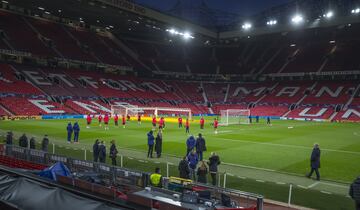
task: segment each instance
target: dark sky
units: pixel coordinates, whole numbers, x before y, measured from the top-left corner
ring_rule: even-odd
[[[293,0],[205,0],[208,6],[213,9],[217,9],[234,13],[240,14],[241,16],[245,16],[252,15],[274,6],[280,5],[284,3],[292,1]],[[146,5],[152,8],[155,8],[159,10],[164,11],[171,9],[175,4],[178,0],[134,0],[141,4]],[[199,2],[202,0],[180,0],[185,4],[189,5],[194,3],[188,3],[191,2]]]

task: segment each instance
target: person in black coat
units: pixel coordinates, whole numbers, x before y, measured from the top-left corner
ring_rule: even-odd
[[[221,163],[220,160],[219,156],[214,152],[213,153],[212,151],[211,156],[209,159],[208,166],[209,164],[209,169],[212,180],[212,184],[215,185],[216,185],[216,178],[218,170],[218,165]]]
[[[93,156],[94,162],[98,162],[99,154],[99,141],[97,138],[93,146]]]
[[[13,143],[13,134],[10,130],[8,133],[7,131],[6,140],[6,144],[8,145],[12,145]]]
[[[45,135],[42,141],[42,149],[43,151],[48,152],[48,150],[49,140],[47,135]]]
[[[115,140],[112,140],[111,142],[110,153],[110,157],[112,161],[112,165],[116,166],[117,164],[116,160],[118,152],[118,151],[115,144]]]
[[[158,133],[156,138],[155,139],[155,149],[157,156],[157,158],[160,158],[161,157],[162,149],[162,129],[160,129]]]
[[[27,134],[23,134],[19,139],[19,145],[20,147],[24,147],[27,148],[28,146],[28,139],[26,135]]]
[[[78,143],[79,139],[80,127],[78,123],[79,122],[75,122],[73,126],[74,138],[74,143]]]
[[[178,166],[179,174],[180,178],[186,179],[190,179],[190,175],[189,162],[188,163],[187,158],[185,155],[182,160],[180,162]]]
[[[196,146],[196,152],[198,155],[199,161],[202,161],[203,159],[203,152],[206,151],[206,143],[204,138],[203,138],[201,133],[200,132],[197,139],[196,140],[195,148]]]
[[[311,169],[311,170],[309,174],[306,176],[309,178],[311,177],[314,171],[315,171],[317,179],[318,180],[320,180],[320,174],[318,169],[320,168],[320,153],[321,155],[320,149],[318,144],[314,144],[314,146],[310,159],[311,165],[310,163]]]
[[[99,162],[104,163],[106,162],[106,149],[104,141],[101,141],[100,145],[99,146]]]
[[[349,192],[350,197],[355,201],[356,209],[356,210],[360,210],[360,175],[355,181],[351,184]]]
[[[148,153],[147,155],[148,159],[150,156],[150,158],[154,157],[151,155],[153,154],[154,140],[153,131],[151,130],[148,134],[147,132],[148,147]]]
[[[67,129],[67,139],[68,143],[71,143],[72,134],[73,132],[73,128],[71,122],[69,122],[66,129]]]
[[[33,136],[30,140],[30,149],[36,149],[36,142],[34,137]]]

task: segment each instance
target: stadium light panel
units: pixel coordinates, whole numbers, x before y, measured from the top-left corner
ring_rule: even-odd
[[[46,11],[43,13],[50,15],[50,12]]]
[[[8,4],[8,1],[5,1],[3,0],[2,3]]]
[[[242,26],[242,27],[244,30],[248,30],[253,26],[249,23],[244,23]]]
[[[277,24],[277,20],[271,20],[267,22],[267,25],[276,25]]]
[[[332,18],[334,15],[335,14],[331,11],[328,11],[327,13],[322,16],[328,19]]]
[[[299,24],[303,22],[304,20],[303,16],[299,14],[297,14],[293,16],[291,20],[291,22],[295,24]]]
[[[337,42],[334,40],[332,40],[328,42],[331,44],[335,44]]]
[[[360,8],[355,8],[357,9],[354,9],[350,12],[353,14],[359,14],[360,12]]]
[[[38,7],[39,10],[44,10],[46,9],[42,7]]]

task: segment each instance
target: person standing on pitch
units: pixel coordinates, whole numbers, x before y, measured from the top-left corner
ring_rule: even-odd
[[[271,125],[271,119],[268,115],[267,120],[267,125]]]
[[[122,117],[122,123],[124,129],[126,126],[126,119],[124,114]]]
[[[148,152],[147,157],[153,158],[152,153],[153,153],[154,139],[153,132],[152,130],[147,134],[148,146]]]
[[[116,128],[118,126],[118,122],[119,118],[117,114],[116,113],[114,117],[114,121]]]
[[[186,155],[190,155],[188,154],[195,148],[196,142],[196,141],[193,135],[191,135],[186,141],[187,150]]]
[[[141,125],[141,114],[138,114],[138,119],[137,117],[138,125]]]
[[[190,123],[188,118],[186,118],[185,126],[186,128],[186,133],[187,133],[191,132],[189,131]]]
[[[118,151],[115,144],[115,140],[112,140],[111,142],[110,153],[110,157],[112,161],[112,165],[116,166],[117,164],[116,160],[118,152]]]
[[[85,128],[90,128],[91,123],[92,119],[93,118],[89,115],[91,114],[88,114],[86,119],[87,121],[87,127]]]
[[[101,113],[99,113],[98,118],[99,125],[101,128],[102,124],[102,120],[103,118]]]
[[[105,130],[109,130],[109,125],[108,127],[109,121],[109,115],[106,113],[104,117],[104,120]]]
[[[152,119],[152,123],[153,129],[154,131],[156,129],[157,119],[156,121],[156,116],[154,115]]]
[[[73,126],[74,136],[74,143],[78,143],[79,137],[80,127],[78,123],[79,122],[75,122]]]
[[[215,117],[214,122],[214,126],[213,124],[214,127],[214,131],[216,135],[218,132],[218,121]]]
[[[311,170],[309,174],[306,176],[309,178],[311,177],[314,171],[315,171],[318,182],[320,179],[320,174],[318,169],[320,168],[320,158],[321,152],[319,146],[319,144],[315,143],[314,146],[310,159],[311,165],[310,163],[311,169]]]
[[[181,128],[183,127],[182,118],[183,117],[179,116],[178,121],[178,127]]]
[[[200,129],[204,129],[204,124],[205,122],[204,117],[201,117],[200,122]]]
[[[48,135],[44,135],[44,137],[42,141],[42,151],[48,152],[48,148],[49,142]]]
[[[215,187],[217,180],[216,180],[218,169],[218,165],[220,165],[220,159],[218,155],[214,152],[213,153],[212,151],[211,156],[209,159],[208,166],[209,164],[209,169],[212,180],[212,185],[214,185]]]
[[[102,140],[99,146],[99,162],[104,163],[106,162],[106,148],[104,140],[103,142]]]
[[[67,129],[67,142],[70,143],[71,143],[72,134],[73,132],[73,128],[71,122],[69,122],[66,129]]]
[[[355,201],[356,210],[360,210],[360,175],[355,181],[351,184],[349,192],[350,197]]]
[[[201,162],[203,159],[203,152],[206,151],[206,146],[205,139],[203,138],[201,133],[199,133],[197,140],[196,138],[196,143],[195,145],[196,149],[196,153],[197,153],[199,157],[198,157]]]
[[[93,146],[93,158],[94,162],[98,162],[99,154],[99,141],[97,138]]]
[[[257,114],[256,119],[256,123],[259,123],[259,116]]]
[[[161,128],[158,132],[157,136],[155,140],[155,149],[157,156],[157,158],[160,158],[161,157],[162,149],[162,143],[163,139],[162,135],[162,131]]]

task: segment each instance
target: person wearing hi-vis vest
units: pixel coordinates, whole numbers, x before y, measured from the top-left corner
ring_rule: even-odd
[[[156,187],[160,187],[161,189],[162,185],[162,174],[161,176],[160,172],[161,174],[160,169],[158,166],[155,170],[155,173],[151,174],[150,178],[150,182],[152,186]]]

